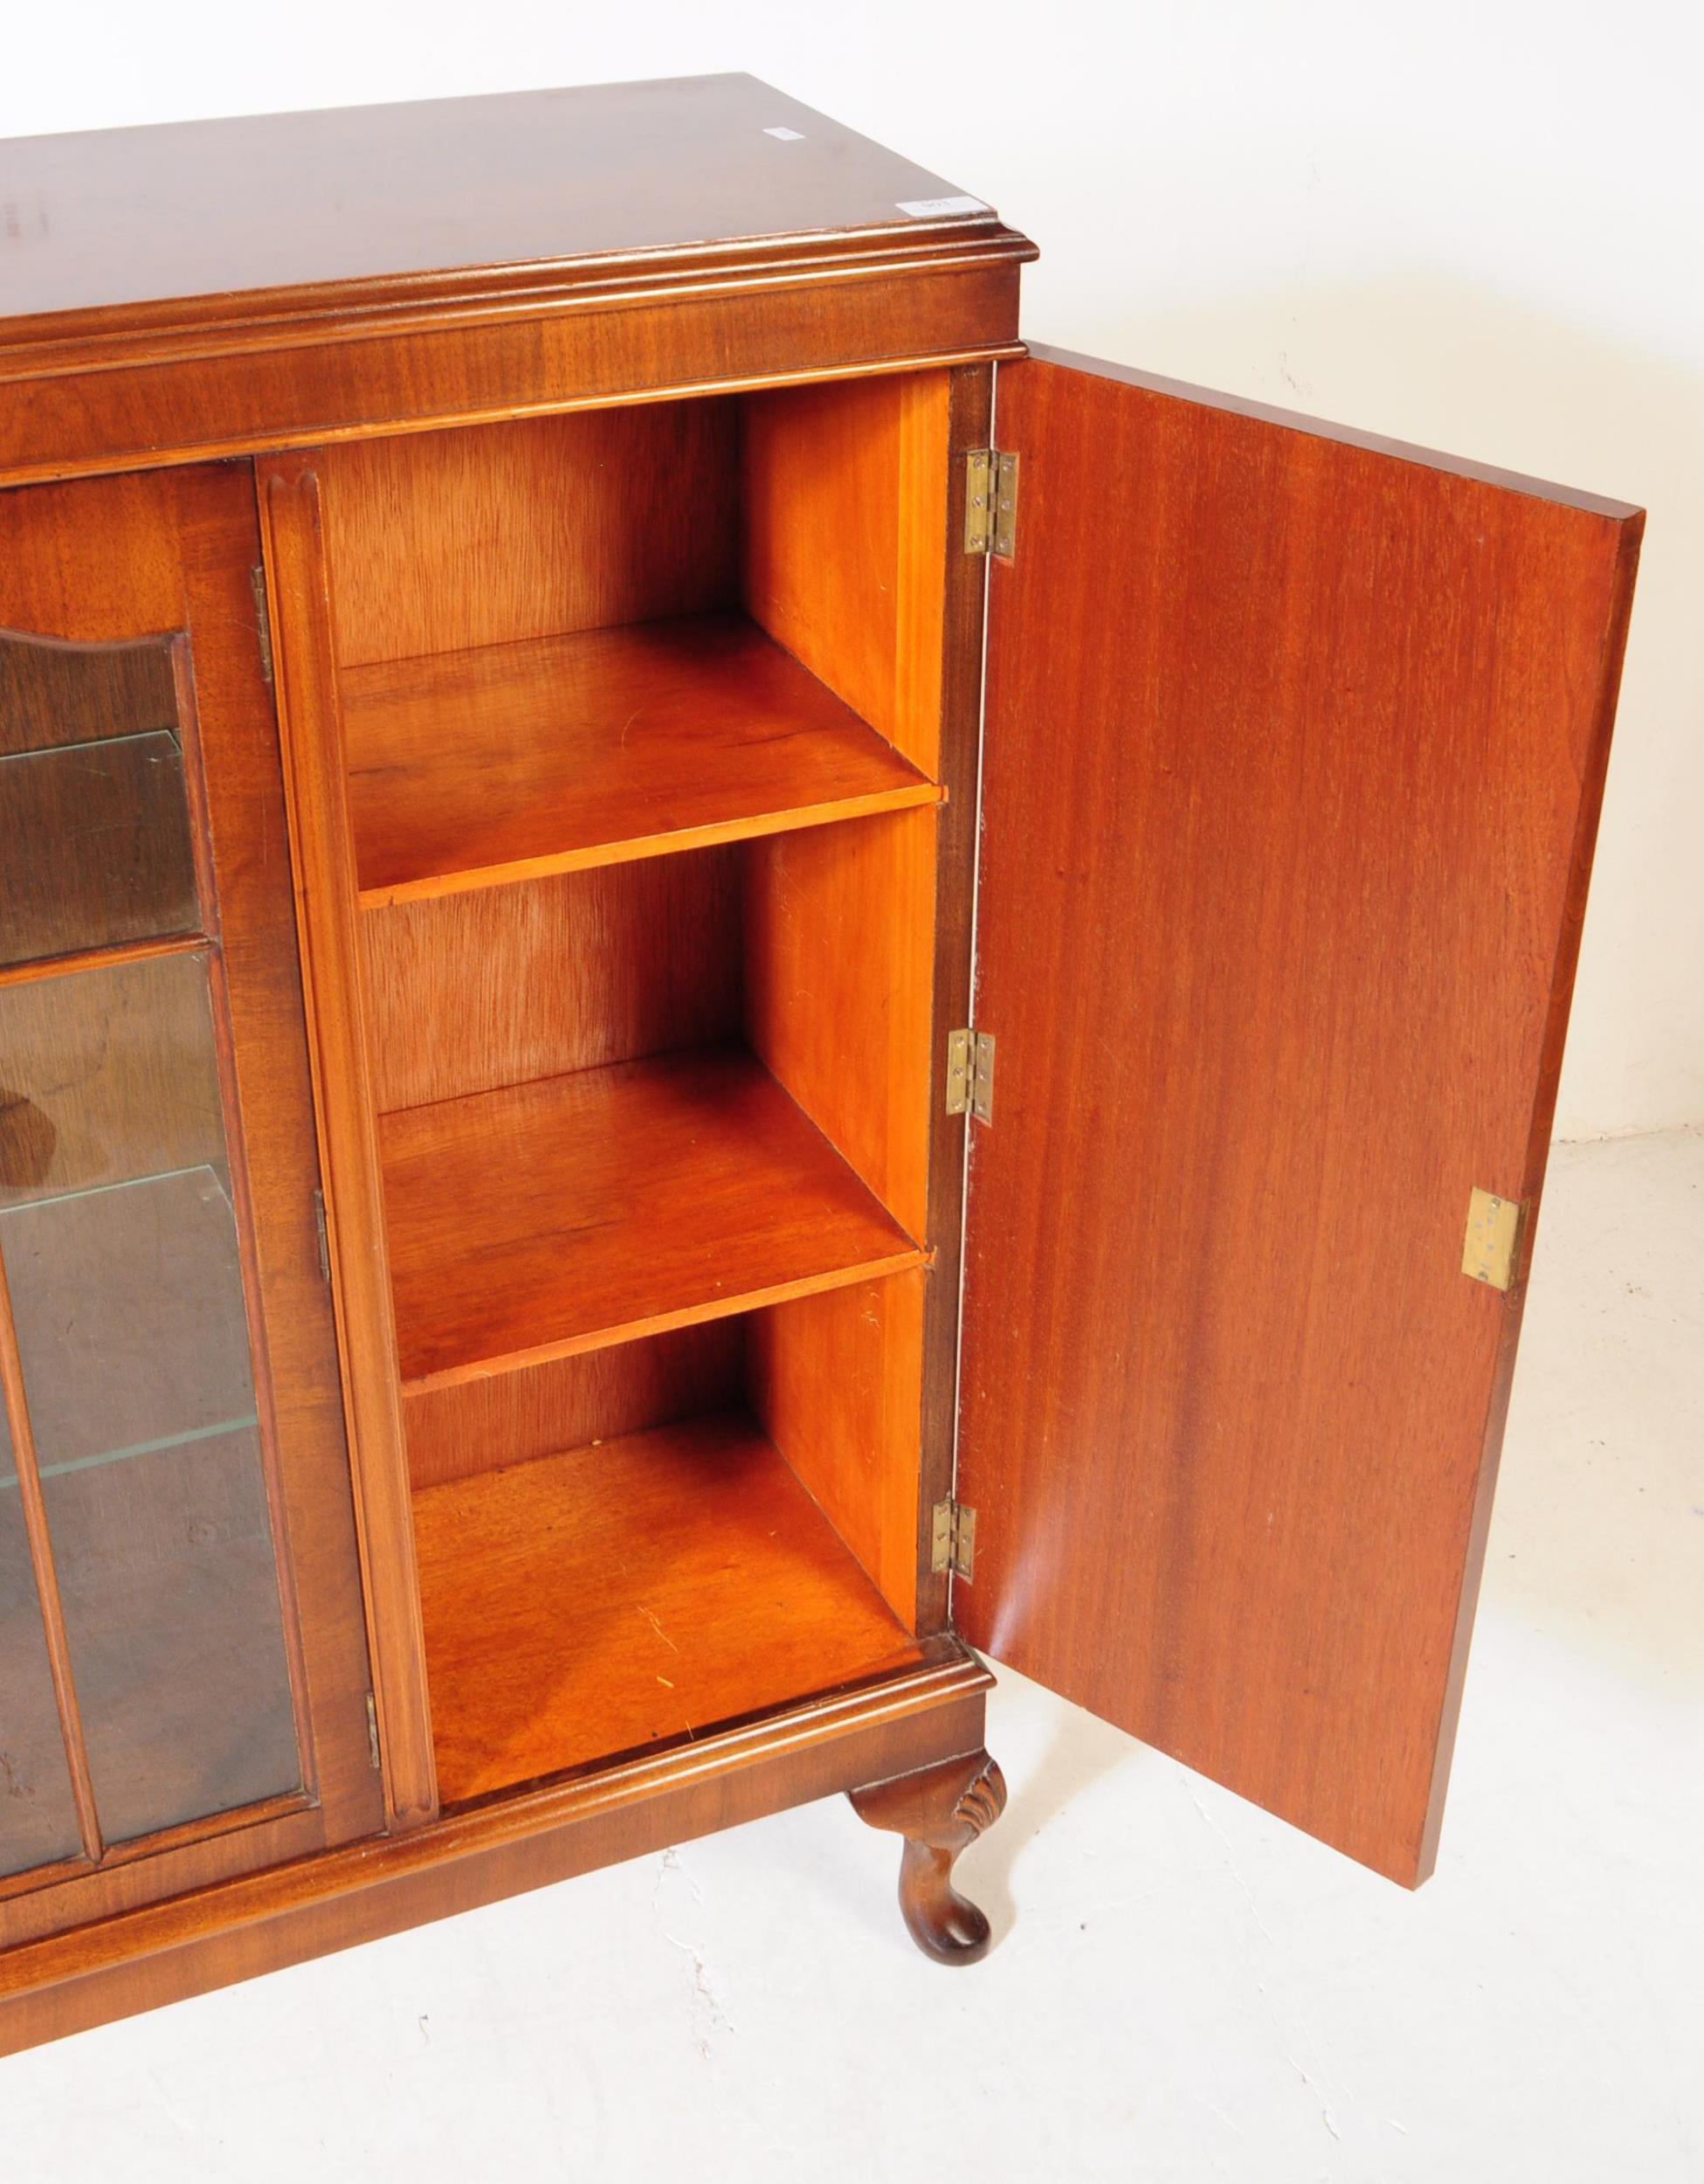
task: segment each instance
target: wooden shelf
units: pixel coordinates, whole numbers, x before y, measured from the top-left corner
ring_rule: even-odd
[[[813,1695],[892,1664],[917,1648],[781,1456],[749,1419],[730,1415],[688,1421],[429,1489],[415,1496],[416,1533],[438,1785],[445,1803],[458,1803]]]
[[[942,791],[748,619],[723,613],[633,625],[347,669],[341,677],[358,877],[363,905],[372,907],[940,801]]]
[[[749,1054],[721,1047],[576,1073],[392,1114],[380,1126],[401,1375],[410,1388],[446,1385],[917,1266],[924,1255],[784,1091]]]

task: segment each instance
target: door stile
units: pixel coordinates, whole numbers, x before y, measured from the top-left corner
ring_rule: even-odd
[[[1626,524],[1621,535],[1614,582],[1615,605],[1605,632],[1599,666],[1597,711],[1591,726],[1542,1040],[1542,1061],[1535,1095],[1519,1193],[1529,1212],[1521,1228],[1511,1288],[1504,1296],[1500,1339],[1493,1372],[1480,1455],[1480,1480],[1438,1720],[1432,1779],[1418,1859],[1418,1873],[1427,1877],[1435,1868],[1474,1622],[1528,1286],[1527,1277],[1542,1211],[1567,1028],[1572,1005],[1590,879],[1595,855],[1643,534],[1642,520]]]
[[[993,411],[994,365],[979,363],[954,370],[950,396],[944,551],[946,599],[942,632],[940,779],[948,794],[937,817],[936,949],[932,1010],[931,1144],[927,1234],[937,1251],[926,1289],[917,1588],[919,1634],[928,1635],[949,1627],[951,1573],[934,1568],[933,1511],[955,1491],[962,1265],[968,1173],[968,1135],[960,1120],[947,1114],[942,1092],[949,1034],[969,1022],[979,833],[988,563],[962,551],[966,453],[988,446]]]
[[[276,1391],[266,1318],[245,1132],[244,1129],[217,881],[213,859],[213,828],[190,647],[182,634],[171,645],[171,661],[202,933],[190,944],[205,953],[212,1031],[212,1053],[225,1132],[227,1163],[250,1356],[254,1379],[260,1467],[273,1538],[283,1543],[290,1535],[276,1422]],[[282,1636],[301,1773],[300,1793],[279,1801],[281,1810],[318,1800],[321,1790],[319,1757],[312,1716],[301,1608],[293,1558],[281,1552],[274,1558]]]
[[[284,456],[257,467],[256,477],[274,631],[277,705],[289,822],[297,871],[297,910],[336,1319],[345,1367],[343,1383],[387,1816],[393,1828],[433,1819],[439,1803],[424,1666],[424,1649],[370,1065],[362,1017],[359,920],[321,484],[310,454]]]

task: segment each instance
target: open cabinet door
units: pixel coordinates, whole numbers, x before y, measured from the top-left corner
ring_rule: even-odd
[[[975,1019],[997,1042],[991,1121],[972,1124],[957,1495],[977,1512],[974,1579],[955,1586],[955,1618],[974,1643],[1383,1873],[1411,1885],[1431,1870],[1547,1144],[1641,522],[1635,510],[1110,367],[1044,353],[998,370],[998,444],[1020,458],[1015,556],[992,564]],[[1514,1213],[1473,1199],[1477,1190],[1526,1207],[1504,1289],[1494,1278]]]

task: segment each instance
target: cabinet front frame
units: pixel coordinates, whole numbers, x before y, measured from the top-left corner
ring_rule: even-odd
[[[180,722],[206,938],[100,951],[99,962],[202,950],[208,957],[244,1286],[302,1777],[298,1789],[112,1846],[102,1857],[11,1877],[0,1895],[0,1951],[371,1832],[380,1814],[364,1720],[368,1684],[335,1342],[318,1254],[314,1203],[317,1171],[287,861],[277,854],[283,841],[282,778],[255,623],[251,572],[259,558],[248,465],[228,465],[0,494],[0,535],[10,566],[0,589],[0,622],[74,643],[112,643],[175,629]]]
[[[900,268],[850,264],[798,278],[724,283],[662,301],[572,294],[550,308],[462,310],[451,323],[417,311],[399,327],[327,314],[277,328],[239,328],[234,336],[85,334],[78,342],[0,349],[0,483],[35,481],[302,448],[382,433],[424,431],[588,408],[966,363],[1024,353],[1016,333],[1019,266],[1031,248],[1006,245]]]

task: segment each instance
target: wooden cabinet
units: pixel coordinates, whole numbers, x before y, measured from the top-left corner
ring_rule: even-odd
[[[1004,1798],[982,1741],[987,1650],[1404,1883],[1430,1870],[1542,1171],[1640,524],[1635,510],[1018,342],[1018,237],[984,206],[747,78],[728,78],[24,142],[2,148],[10,313],[0,328],[0,2047],[22,2044],[834,1790],[904,1839],[900,1900],[915,1939],[949,1961],[987,1946],[951,1867]]]

